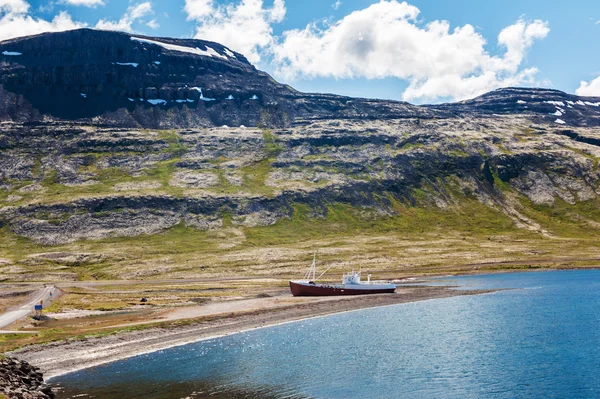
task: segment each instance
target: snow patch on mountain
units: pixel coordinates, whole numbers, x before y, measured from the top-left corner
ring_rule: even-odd
[[[219,53],[209,46],[205,46],[207,50],[202,50],[196,46],[195,48],[177,45],[162,42],[134,37],[131,37],[131,40],[137,41],[150,44],[157,45],[171,51],[175,51],[180,52],[193,54],[203,56],[218,57],[226,60],[227,57]]]
[[[138,63],[128,62],[125,63],[121,62],[113,62],[113,64],[124,66],[131,66],[137,68],[139,64]]]

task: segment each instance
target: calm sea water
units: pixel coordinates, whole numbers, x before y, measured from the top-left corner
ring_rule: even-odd
[[[503,274],[454,278],[445,282],[471,288],[518,288],[492,294],[433,300],[357,311],[272,327],[161,351],[55,378],[49,381],[63,388],[59,398],[75,397],[168,399],[191,398],[505,398],[600,398],[600,270]]]

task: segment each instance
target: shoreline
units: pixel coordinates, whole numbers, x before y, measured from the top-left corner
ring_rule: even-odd
[[[118,332],[98,337],[86,337],[81,339],[53,342],[29,346],[7,353],[7,355],[32,363],[41,369],[47,381],[62,375],[105,364],[170,348],[275,326],[336,314],[351,312],[374,307],[384,307],[407,303],[460,296],[488,294],[499,290],[457,290],[447,286],[409,286],[400,288],[396,294],[381,294],[351,297],[341,297],[333,300],[315,301],[247,312],[229,313],[206,318],[194,319],[151,327],[136,331]]]

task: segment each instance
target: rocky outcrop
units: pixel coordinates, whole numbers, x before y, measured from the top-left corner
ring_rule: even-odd
[[[0,220],[13,232],[46,244],[56,244],[80,240],[156,233],[179,224],[203,230],[221,228],[227,218],[236,227],[266,226],[293,217],[298,207],[309,210],[311,217],[326,218],[332,206],[348,206],[376,216],[397,214],[394,203],[422,206],[449,207],[473,197],[487,205],[505,211],[507,190],[517,193],[537,204],[551,205],[558,199],[571,204],[596,198],[600,192],[600,175],[596,159],[600,154],[596,146],[575,139],[579,137],[599,137],[594,129],[573,127],[576,137],[548,124],[535,125],[528,117],[494,120],[473,117],[438,120],[402,119],[366,121],[345,120],[302,122],[287,128],[270,130],[229,128],[193,129],[171,132],[47,125],[6,125],[0,137],[6,148],[0,155],[0,177],[6,184],[0,192]]]
[[[547,122],[558,126],[562,125],[577,126],[600,126],[600,97],[584,97],[568,94],[558,90],[534,88],[503,88],[485,94],[476,98],[456,103],[445,104],[430,107],[436,110],[444,110],[461,113],[470,113],[475,112],[490,115],[501,115],[516,114],[527,115],[538,123]]]
[[[253,67],[244,56],[217,43],[201,40],[147,37],[128,33],[78,29],[12,39],[1,42],[0,65],[0,120],[21,122],[76,121],[96,126],[105,125],[125,127],[172,128],[223,126],[246,126],[285,127],[303,121],[335,119],[385,120],[403,118],[448,118],[476,114],[481,116],[506,115],[527,115],[537,122],[583,127],[600,125],[600,98],[589,98],[570,95],[556,90],[517,88],[500,89],[470,100],[458,103],[419,107],[404,102],[355,98],[334,95],[301,93],[284,84],[280,84],[267,74]]]
[[[11,358],[5,358],[0,361],[0,393],[10,399],[45,399],[56,397],[50,387],[44,384],[43,376],[37,367],[33,366],[25,361],[22,361]]]
[[[140,37],[132,34],[84,29],[15,39],[0,43],[5,54],[0,57],[0,151],[0,227],[45,244],[57,244],[81,240],[156,233],[179,224],[198,229],[267,226],[301,213],[316,218],[327,218],[333,209],[346,207],[372,217],[398,214],[406,206],[449,208],[473,199],[506,214],[521,228],[525,219],[515,208],[521,206],[551,206],[562,201],[572,205],[597,198],[600,193],[600,133],[600,99],[574,96],[555,90],[523,88],[500,89],[468,101],[430,106],[416,106],[400,102],[300,93],[257,70],[242,56],[216,43],[198,40]]]
[[[200,40],[146,37],[125,33],[81,29],[13,39],[0,43],[0,47],[7,53],[0,54],[0,120],[25,122],[54,120],[85,121],[90,124],[133,127],[172,128],[208,126],[283,126],[288,125],[296,118],[364,117],[369,118],[406,117],[417,114],[427,117],[442,116],[444,112],[421,108],[400,102],[360,99],[331,95],[299,93],[288,86],[279,83],[250,64],[243,55],[233,52],[221,44]]]

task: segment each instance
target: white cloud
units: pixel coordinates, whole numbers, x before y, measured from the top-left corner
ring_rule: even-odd
[[[22,0],[0,0],[0,12],[8,14],[22,14],[27,13],[30,6],[26,1]]]
[[[576,94],[582,96],[600,96],[600,76],[588,82],[582,80],[579,87],[576,91]]]
[[[546,37],[549,32],[548,24],[539,20],[528,23],[521,19],[516,23],[503,29],[498,36],[498,43],[504,46],[507,50],[503,58],[499,62],[506,65],[499,65],[500,69],[505,66],[507,70],[515,72],[523,60],[526,53],[533,44],[536,39],[542,39]]]
[[[96,25],[96,29],[108,30],[132,32],[133,31],[132,24],[139,21],[141,18],[154,13],[150,2],[145,2],[130,6],[120,20],[116,21],[104,20],[100,20]]]
[[[54,9],[56,3],[54,1],[50,1],[46,4],[40,4],[37,10],[41,13],[51,13]]]
[[[5,16],[0,19],[0,40],[5,40],[10,38],[37,34],[45,32],[53,32],[69,30],[85,27],[86,24],[73,21],[68,13],[64,11],[55,16],[52,21],[48,21],[40,19],[36,19],[27,15],[9,15]]]
[[[275,43],[271,24],[282,22],[286,13],[285,5],[283,0],[275,0],[271,8],[264,8],[262,0],[243,0],[236,4],[214,6],[210,1],[192,0],[187,0],[184,10],[188,13],[188,18],[198,20],[195,38],[218,42],[245,55],[250,61],[256,63],[261,60],[261,53],[268,52]]]
[[[336,10],[343,4],[342,1],[338,0],[332,5],[332,7],[335,11]]]
[[[212,0],[185,0],[184,10],[188,15],[188,20],[200,19],[201,18],[209,15],[213,11]]]
[[[70,15],[64,11],[58,14],[50,21],[34,18],[27,14],[30,5],[25,1],[21,0],[0,0],[0,40],[4,40],[12,38],[37,34],[45,32],[52,32],[70,30],[85,27],[87,24],[73,21]]]
[[[270,21],[280,23],[284,20],[286,12],[286,10],[284,0],[274,0],[273,6],[270,10],[266,10],[266,12],[268,16]]]
[[[98,6],[104,6],[105,4],[103,0],[61,0],[60,3],[62,4],[66,4],[76,6],[82,6],[94,8]]]
[[[128,12],[130,16],[131,19],[136,20],[153,13],[152,7],[150,2],[144,2],[128,8]]]
[[[470,24],[450,30],[450,22],[436,20],[423,26],[417,19],[420,13],[418,8],[404,2],[382,0],[367,8],[353,12],[337,22],[319,29],[314,22],[303,29],[285,31],[280,42],[273,46],[274,56],[278,74],[289,79],[299,76],[311,77],[364,78],[374,79],[392,77],[408,80],[409,86],[402,96],[406,100],[434,100],[444,96],[462,100],[502,86],[535,83],[536,68],[519,69],[527,52],[535,40],[543,38],[550,32],[547,23],[539,20],[531,22],[520,20],[502,30],[498,36],[498,43],[506,50],[503,56],[490,56],[485,49],[486,41]]]
[[[195,20],[197,24],[195,37],[218,42],[246,55],[250,61],[256,63],[265,57],[271,57],[277,74],[288,79],[300,77],[361,78],[376,79],[392,77],[406,80],[409,84],[403,95],[404,100],[438,100],[442,98],[465,99],[502,86],[536,85],[536,67],[523,67],[523,61],[534,42],[547,36],[549,32],[548,23],[538,20],[528,22],[521,19],[501,31],[496,39],[502,55],[489,55],[486,40],[470,24],[451,28],[449,21],[437,20],[424,25],[421,21],[419,8],[397,0],[382,0],[364,9],[353,12],[334,23],[318,21],[304,28],[286,31],[280,38],[274,37],[272,25],[284,21],[286,10],[284,0],[274,0],[272,6],[265,6],[263,0],[233,0],[227,6],[210,0],[185,0],[184,10],[190,20]],[[67,12],[58,13],[51,21],[35,18],[28,13],[30,6],[26,0],[0,0],[0,40],[19,36],[86,27],[85,23],[75,22]],[[155,13],[149,0],[131,5],[119,20],[101,20],[95,25],[98,29],[132,31],[133,23],[144,23],[153,30],[159,27],[157,20],[148,18]],[[600,77],[589,82],[582,82],[576,94],[587,95],[600,95]],[[107,0],[59,0],[64,3],[89,6],[104,4]],[[342,0],[337,0],[332,7],[338,8]]]
[[[128,16],[125,16],[118,21],[111,21],[102,19],[98,21],[95,27],[101,30],[120,31],[124,31],[129,32],[133,31],[132,26],[133,21],[128,18]]]
[[[148,21],[146,25],[152,29],[155,30],[159,28],[160,26],[160,25],[155,19]]]

